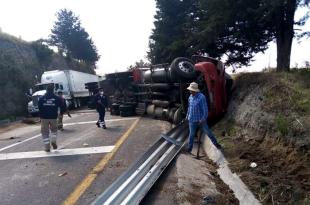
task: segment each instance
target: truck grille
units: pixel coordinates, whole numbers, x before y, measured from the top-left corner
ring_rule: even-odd
[[[39,96],[32,96],[33,106],[38,106],[38,104]]]

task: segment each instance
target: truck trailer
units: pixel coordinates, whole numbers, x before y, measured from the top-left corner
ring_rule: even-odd
[[[38,102],[39,98],[45,94],[47,85],[53,84],[55,89],[55,93],[58,91],[62,91],[63,95],[66,100],[68,106],[72,108],[77,108],[86,103],[90,95],[89,91],[85,88],[85,84],[89,82],[99,82],[100,77],[96,75],[80,72],[72,70],[53,70],[51,71],[47,71],[42,74],[40,83],[36,84],[34,87],[34,92],[31,96],[31,100],[28,104],[28,112],[32,115],[36,115],[38,112]]]
[[[201,91],[207,97],[209,112],[209,117],[210,121],[218,119],[226,112],[229,96],[232,88],[233,82],[232,78],[225,72],[224,64],[220,61],[210,57],[196,56],[192,56],[191,59],[183,57],[176,58],[171,63],[152,65],[147,68],[136,68],[130,71],[107,74],[105,80],[99,82],[100,85],[105,91],[109,98],[111,114],[124,116],[137,115],[147,115],[153,117],[167,120],[177,124],[185,117],[187,110],[189,93],[186,89],[192,81],[197,82]]]

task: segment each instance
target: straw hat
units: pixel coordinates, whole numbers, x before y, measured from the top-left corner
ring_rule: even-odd
[[[192,82],[188,88],[187,89],[194,92],[200,92],[199,87],[198,89],[198,84],[196,82]]]

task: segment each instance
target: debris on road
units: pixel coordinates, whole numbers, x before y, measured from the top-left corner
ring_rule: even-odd
[[[57,176],[60,177],[67,175],[67,172],[64,172],[60,174]]]
[[[257,163],[253,162],[251,162],[250,165],[251,168],[256,168],[257,167]]]

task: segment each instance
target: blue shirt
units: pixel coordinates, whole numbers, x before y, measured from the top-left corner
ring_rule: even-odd
[[[97,94],[96,97],[96,101],[97,109],[102,110],[106,109],[104,108],[108,106],[108,103],[106,95],[102,95],[102,96],[99,94]]]
[[[57,119],[58,113],[58,108],[61,108],[61,112],[62,112],[64,108],[60,98],[54,94],[52,93],[47,93],[39,99],[38,105],[40,116],[43,119]]]
[[[208,108],[205,96],[202,93],[198,92],[195,96],[191,95],[190,96],[188,100],[188,105],[187,118],[189,121],[190,122],[198,122],[202,120],[207,120],[208,114]]]

